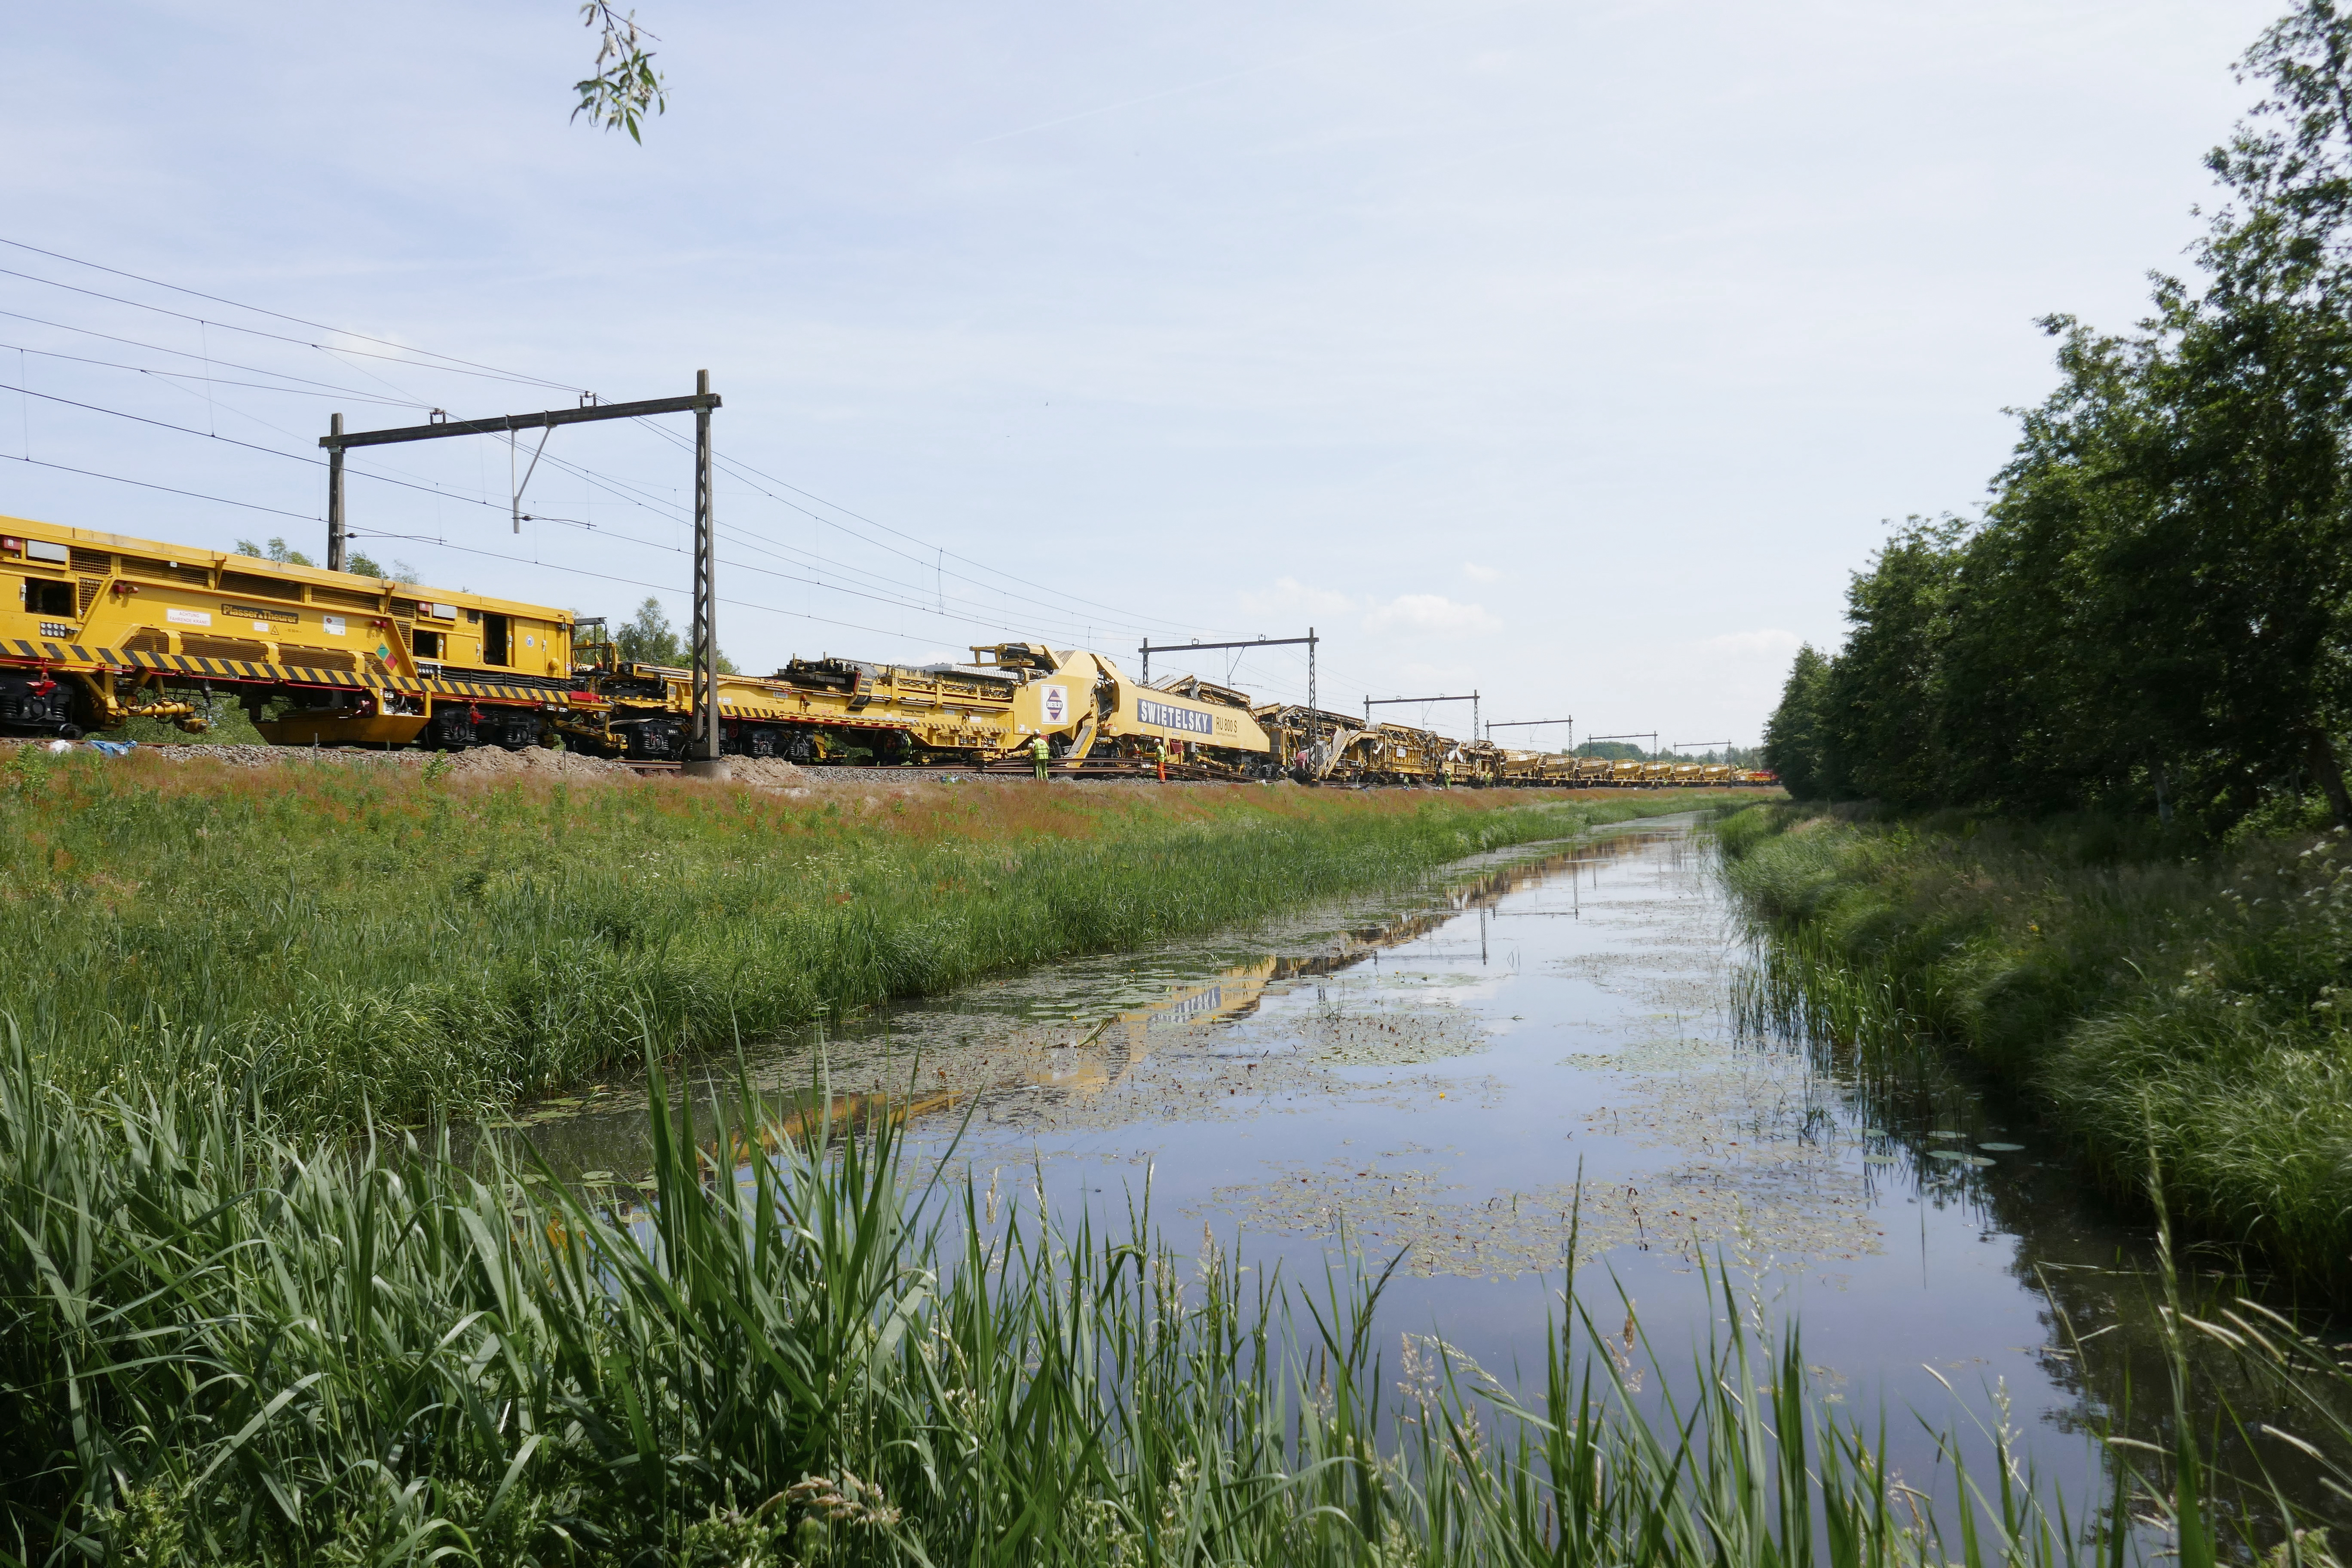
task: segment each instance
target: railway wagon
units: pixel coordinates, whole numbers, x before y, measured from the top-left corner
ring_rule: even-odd
[[[1367,724],[1360,718],[1298,705],[1276,704],[1252,709],[1251,715],[1269,742],[1270,756],[1278,768],[1305,783],[1434,784],[1456,773],[1454,742],[1434,732],[1391,723]]]
[[[1433,785],[1441,780],[1453,742],[1433,731],[1391,723],[1381,723],[1359,731],[1335,758],[1335,765],[1324,777],[1342,783]]]
[[[1479,787],[1498,786],[1506,782],[1507,754],[1502,748],[1486,741],[1472,741],[1456,744],[1453,760],[1454,782]]]
[[[1251,708],[1252,716],[1267,738],[1280,769],[1304,784],[1338,777],[1351,780],[1361,776],[1376,742],[1369,726],[1359,717],[1300,704],[1267,704]]]
[[[1524,751],[1509,751],[1505,753],[1502,767],[1502,783],[1517,786],[1533,785],[1541,782],[1541,770],[1546,760],[1545,753]]]
[[[722,747],[726,754],[782,758],[798,763],[846,762],[892,763],[950,760],[1003,752],[1014,742],[1013,710],[1021,681],[1008,672],[958,666],[909,667],[828,657],[813,660],[794,659],[771,676],[721,675],[718,680]],[[677,667],[621,660],[611,644],[592,647],[593,663],[582,670],[582,682],[608,701],[606,710],[571,714],[562,727],[568,742],[610,755],[646,760],[682,759],[691,736],[692,671]]]
[[[1531,782],[1550,787],[1573,787],[1579,780],[1579,759],[1558,754],[1547,754],[1539,760]]]
[[[793,660],[771,676],[722,675],[718,679],[722,751],[730,754],[781,757],[803,763],[973,764],[1025,760],[1036,736],[1045,736],[1052,757],[1069,763],[1156,765],[1163,743],[1174,765],[1195,775],[1255,776],[1268,768],[1270,743],[1248,711],[1246,695],[1180,677],[1155,688],[1134,683],[1107,656],[1029,643],[975,646],[972,664],[913,667],[834,658]],[[684,756],[693,711],[690,670],[621,660],[611,645],[598,645],[582,679],[609,706],[571,716],[562,728],[570,741],[611,754],[656,759]]]
[[[268,741],[288,744],[538,744],[554,715],[593,697],[574,690],[571,677],[572,618],[567,610],[18,519],[0,518],[0,578],[14,578],[13,592],[0,590],[0,727],[68,738],[147,717],[200,732],[223,699],[242,704]]]

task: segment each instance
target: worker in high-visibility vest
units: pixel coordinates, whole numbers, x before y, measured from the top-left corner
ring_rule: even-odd
[[[1045,735],[1040,731],[1033,740],[1032,751],[1037,782],[1046,782],[1048,777],[1048,764],[1051,753],[1049,743]]]
[[[1168,761],[1168,742],[1163,736],[1158,742],[1157,762],[1158,765],[1158,781],[1163,784],[1166,782],[1166,771]]]

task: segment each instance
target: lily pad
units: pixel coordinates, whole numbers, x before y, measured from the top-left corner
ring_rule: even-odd
[[[2025,1146],[2017,1143],[1996,1142],[1987,1142],[1977,1144],[1979,1149],[1990,1152],[2021,1152]]]
[[[1864,1164],[1880,1165],[1895,1165],[1900,1163],[1898,1156],[1885,1154],[1865,1154],[1863,1158]]]
[[[592,1170],[580,1173],[580,1179],[584,1182],[594,1183],[611,1183],[614,1179],[614,1173],[607,1170]]]
[[[1926,1134],[1928,1138],[1948,1140],[1960,1139],[1966,1136],[1964,1132],[1957,1131],[1933,1131]]]
[[[1863,1137],[1882,1138],[1887,1135],[1885,1129],[1876,1127],[1867,1127],[1861,1130]]]

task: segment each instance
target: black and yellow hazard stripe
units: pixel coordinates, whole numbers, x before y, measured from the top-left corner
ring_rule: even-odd
[[[396,689],[425,692],[435,695],[569,706],[569,693],[558,689],[516,686],[500,683],[460,680],[443,676],[419,682],[399,681],[394,684]]]
[[[537,704],[565,702],[569,693],[546,689],[439,677],[423,680],[386,674],[372,677],[294,665],[145,652],[124,653],[109,647],[0,638],[0,654],[47,666],[74,666],[152,671],[202,679],[294,684]]]

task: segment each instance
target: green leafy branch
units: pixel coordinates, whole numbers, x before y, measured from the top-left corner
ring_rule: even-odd
[[[634,12],[619,16],[607,0],[583,0],[581,8],[583,26],[601,29],[600,45],[595,60],[595,74],[574,84],[580,98],[572,117],[575,121],[583,114],[603,130],[624,130],[642,145],[642,121],[648,110],[656,115],[667,110],[663,79],[653,64],[654,54],[645,47],[660,39],[636,24]]]

